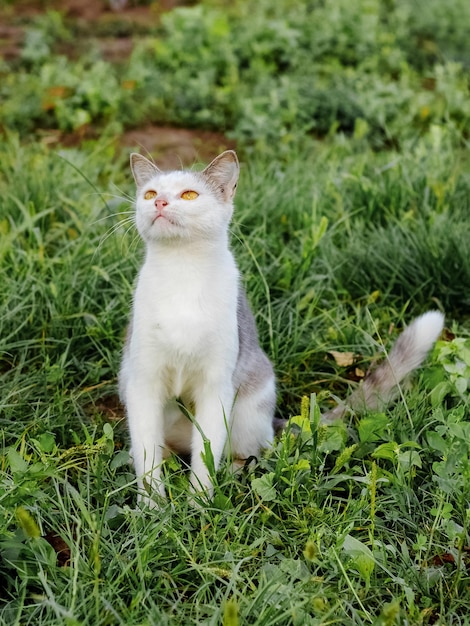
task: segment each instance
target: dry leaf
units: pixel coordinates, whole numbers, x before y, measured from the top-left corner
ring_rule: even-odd
[[[334,359],[337,365],[344,367],[353,365],[354,361],[354,352],[347,352],[329,351],[329,353]]]

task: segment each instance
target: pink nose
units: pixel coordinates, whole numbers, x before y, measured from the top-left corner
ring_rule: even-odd
[[[157,198],[155,202],[155,207],[156,205],[157,210],[161,211],[162,209],[168,205],[168,201],[165,199],[161,198]]]

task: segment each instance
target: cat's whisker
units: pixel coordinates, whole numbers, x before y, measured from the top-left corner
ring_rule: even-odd
[[[139,237],[138,232],[132,239],[129,245],[129,251],[132,252],[133,250],[137,250],[141,242],[140,235]]]
[[[119,232],[122,228],[124,231],[121,237],[126,237],[131,230],[135,228],[135,223],[133,217],[131,217],[124,220],[122,220],[119,224],[115,224],[112,228],[112,232],[109,233],[110,235]]]
[[[130,215],[134,215],[134,210],[129,210],[131,211],[121,211],[104,216],[92,222],[93,225],[97,224],[108,219],[115,217]]]
[[[109,193],[107,194],[108,198],[117,200],[123,203],[124,204],[128,204],[133,205],[136,201],[130,197],[114,194]]]
[[[110,207],[109,206],[108,201],[112,199],[114,200],[118,200],[124,204],[134,204],[134,199],[120,195],[113,194],[109,192],[91,192],[87,194],[86,193],[86,197],[95,199],[97,198],[102,201],[102,206],[100,210],[104,210],[109,211]]]
[[[126,230],[123,234],[121,241],[121,252],[123,255],[127,252],[132,252],[137,249],[141,241],[139,234],[135,232],[127,246],[127,250],[124,249],[124,244],[130,232],[134,229],[135,225],[131,224]]]
[[[179,167],[180,171],[183,171],[184,169],[184,165],[181,157],[179,156],[181,155],[176,155],[179,161]]]
[[[117,223],[112,225],[101,238],[98,245],[96,250],[93,256],[94,257],[96,253],[102,249],[107,240],[122,228],[128,226],[129,224],[129,228],[125,231],[124,236],[129,232],[134,225],[134,221],[133,216],[131,216]]]
[[[107,230],[119,230],[120,227],[126,226],[129,224],[133,224],[135,223],[134,218],[134,212],[130,212],[126,214],[119,214],[120,216],[124,215],[123,219],[122,219],[110,226],[111,227]]]
[[[135,201],[135,197],[132,196],[118,187],[117,185],[113,185],[119,193],[121,195],[117,195],[113,197],[122,197],[127,199],[128,200],[129,200],[133,205]]]

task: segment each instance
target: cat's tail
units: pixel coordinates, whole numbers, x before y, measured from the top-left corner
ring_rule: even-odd
[[[415,319],[403,332],[396,341],[386,359],[364,379],[362,383],[347,399],[344,404],[340,404],[334,409],[322,414],[322,423],[328,423],[340,419],[351,409],[355,411],[376,410],[382,409],[396,397],[399,389],[399,385],[407,375],[420,366],[442,331],[444,323],[444,315],[437,311],[430,311]]]

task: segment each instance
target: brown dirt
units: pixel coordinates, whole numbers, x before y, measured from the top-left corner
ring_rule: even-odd
[[[121,62],[129,57],[133,51],[134,43],[132,39],[128,37],[116,38],[107,37],[105,38],[100,38],[99,43],[100,48],[103,59],[108,62],[113,63]]]
[[[124,407],[121,404],[117,395],[113,394],[114,395],[104,396],[96,401],[94,404],[89,407],[91,413],[99,412],[106,421],[115,422],[121,422],[125,417]]]
[[[226,149],[232,149],[236,146],[233,141],[228,140],[222,133],[208,131],[192,130],[162,126],[148,126],[126,132],[122,137],[122,145],[151,156],[162,169],[177,169],[191,165],[198,161],[207,162],[219,153]]]
[[[14,2],[6,3],[0,7],[0,14],[3,22],[14,22],[20,20],[24,21],[44,13],[48,10],[60,11],[65,17],[92,22],[109,19],[114,15],[117,19],[126,20],[143,25],[148,24],[149,16],[172,10],[176,7],[195,3],[187,0],[162,0],[151,2],[144,6],[138,6],[138,2],[131,0],[122,3],[122,8],[113,8],[113,4],[120,3],[106,0],[14,0]]]
[[[0,57],[8,61],[17,58],[20,53],[24,35],[23,29],[17,26],[5,24],[0,24]]]

